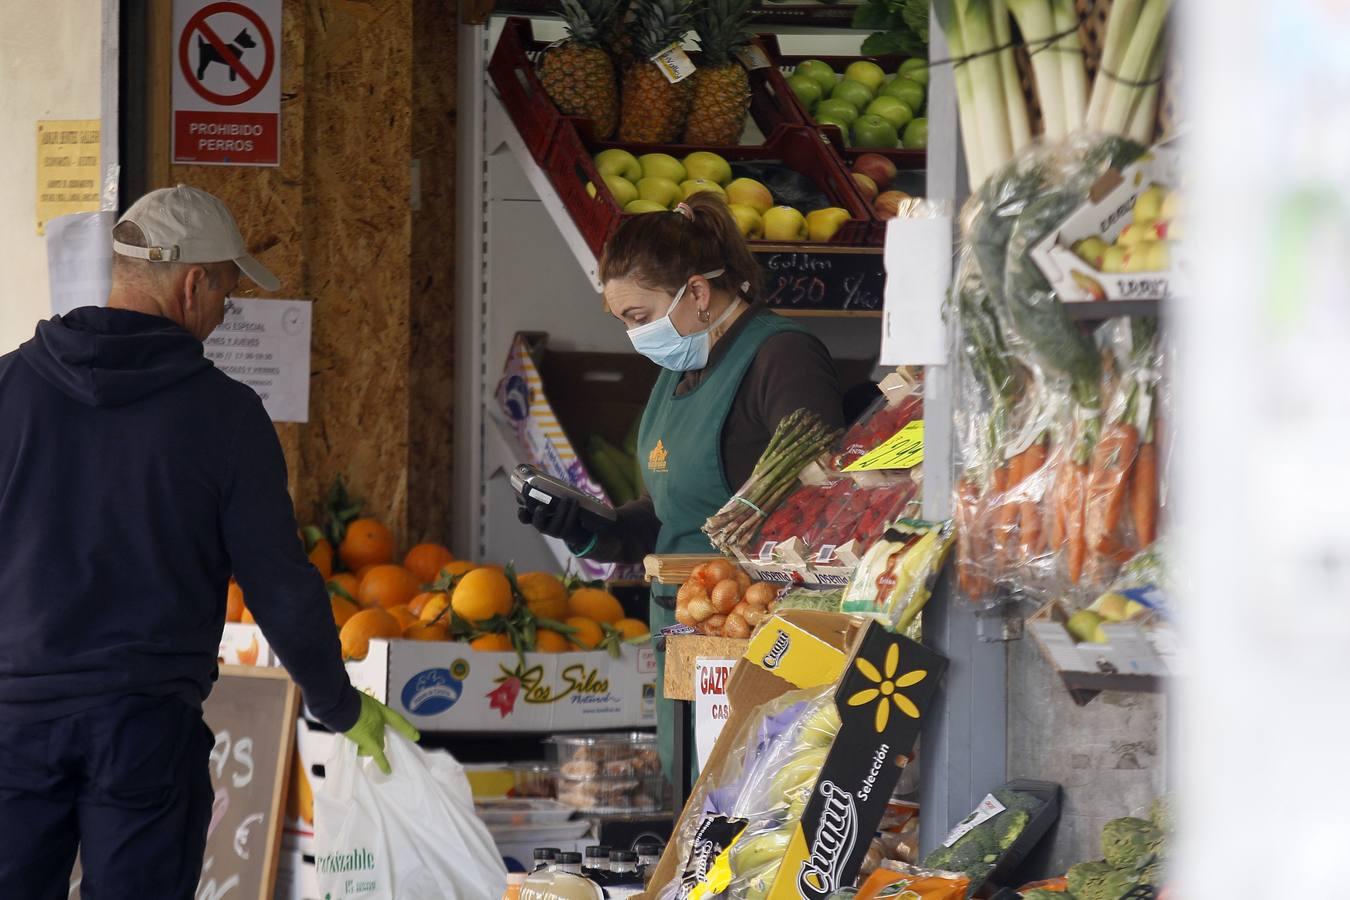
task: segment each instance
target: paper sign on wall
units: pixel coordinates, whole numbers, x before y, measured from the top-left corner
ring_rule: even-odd
[[[206,355],[223,373],[255,389],[274,422],[308,422],[310,368],[311,302],[305,300],[249,299],[230,298],[226,303],[225,320],[205,341]]]
[[[730,707],[726,692],[727,684],[737,661],[733,659],[697,658],[695,666],[695,741],[699,770],[703,769],[717,739],[730,714]]]
[[[204,0],[174,0],[172,40],[172,125],[173,163],[249,166],[274,166],[279,164],[281,0],[251,0],[247,3]]]
[[[947,361],[948,339],[942,311],[952,272],[952,221],[947,215],[928,218],[898,218],[888,221],[884,253],[886,276],[884,295],[883,328],[880,362],[883,366],[898,365],[941,365]]]
[[[37,155],[36,232],[44,235],[47,222],[58,216],[80,212],[98,211],[100,207],[100,119],[87,120],[45,120],[37,122]]]

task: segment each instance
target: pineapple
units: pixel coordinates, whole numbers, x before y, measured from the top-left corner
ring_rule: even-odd
[[[699,67],[693,75],[693,99],[683,141],[689,144],[739,144],[751,98],[751,91],[747,72],[735,57],[735,51],[749,41],[745,30],[753,0],[704,0],[694,17],[702,56]]]
[[[591,119],[596,140],[606,140],[614,133],[618,114],[618,91],[613,62],[603,46],[613,12],[622,6],[614,0],[560,0],[569,38],[544,52],[538,64],[538,73],[546,92],[562,113]]]
[[[636,143],[669,143],[678,139],[683,132],[692,97],[691,78],[672,84],[651,58],[672,44],[681,40],[690,27],[690,0],[634,0],[632,32],[636,60],[624,74],[619,137],[620,141]]]

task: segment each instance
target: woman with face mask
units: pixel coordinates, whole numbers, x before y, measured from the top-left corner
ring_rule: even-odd
[[[809,409],[834,428],[844,425],[840,385],[827,349],[809,330],[768,310],[760,300],[760,270],[722,199],[711,193],[695,194],[673,212],[643,214],[625,222],[606,245],[599,266],[606,310],[625,328],[635,350],[662,368],[640,423],[637,457],[644,481],[642,498],[617,509],[617,522],[603,533],[590,533],[580,525],[574,505],[558,504],[521,511],[522,520],[567,543],[577,555],[598,560],[637,563],[647,554],[694,554],[715,552],[700,528],[747,479],[782,418],[800,408]],[[652,585],[651,632],[674,623],[675,587]],[[658,703],[663,748],[669,745],[671,703]]]

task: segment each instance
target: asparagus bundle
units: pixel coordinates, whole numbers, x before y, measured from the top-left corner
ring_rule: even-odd
[[[702,529],[715,547],[723,552],[732,552],[741,547],[752,538],[764,518],[796,488],[798,475],[815,459],[828,449],[839,436],[840,432],[825,425],[815,413],[800,408],[782,420],[747,481],[719,511],[707,520]]]

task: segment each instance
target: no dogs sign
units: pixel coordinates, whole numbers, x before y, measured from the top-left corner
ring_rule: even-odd
[[[174,163],[226,165],[276,166],[279,162],[281,0],[173,0],[172,158]]]

